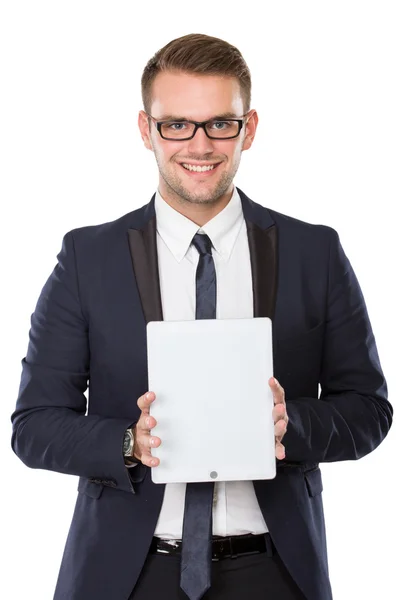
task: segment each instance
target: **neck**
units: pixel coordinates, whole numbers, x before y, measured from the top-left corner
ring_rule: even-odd
[[[178,195],[171,189],[167,190],[160,183],[159,192],[164,201],[175,210],[192,221],[200,227],[204,225],[224,209],[227,205],[232,197],[234,187],[232,183],[226,192],[214,200],[210,203],[202,202],[192,202],[185,199]]]

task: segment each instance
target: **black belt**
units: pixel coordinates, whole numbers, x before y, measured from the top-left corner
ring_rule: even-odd
[[[249,534],[245,535],[222,537],[213,536],[212,543],[212,560],[217,561],[227,557],[234,558],[241,556],[266,552],[268,556],[273,556],[275,549],[269,532],[264,534],[256,535]],[[153,536],[149,552],[153,554],[176,555],[181,555],[182,540],[170,540],[170,542]]]

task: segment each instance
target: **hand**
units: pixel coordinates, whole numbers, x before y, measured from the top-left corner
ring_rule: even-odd
[[[135,441],[133,455],[145,465],[151,467],[159,466],[159,459],[151,456],[151,448],[160,446],[161,442],[160,438],[151,436],[150,431],[157,423],[155,419],[149,415],[149,407],[156,397],[154,392],[148,392],[139,398],[137,403],[142,412],[139,419],[134,428],[134,435]]]
[[[275,378],[271,377],[268,382],[273,393],[274,405],[273,412],[275,439],[275,454],[277,459],[281,460],[285,458],[285,448],[282,443],[282,440],[287,430],[287,425],[289,421],[286,409],[285,394],[284,390]]]

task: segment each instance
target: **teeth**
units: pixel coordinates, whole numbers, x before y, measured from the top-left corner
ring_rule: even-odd
[[[214,167],[214,165],[204,166],[203,167],[199,166],[192,165],[188,164],[183,164],[184,168],[185,168],[191,171],[202,172],[204,172],[212,170]]]

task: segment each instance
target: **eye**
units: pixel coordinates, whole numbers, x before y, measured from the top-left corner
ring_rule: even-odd
[[[167,129],[171,129],[173,131],[181,131],[187,127],[187,123],[185,122],[168,122],[170,123],[165,123],[164,125]]]
[[[235,122],[229,121],[213,121],[211,122],[210,123],[210,128],[219,131],[229,130],[233,128],[236,124]]]

